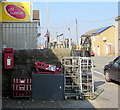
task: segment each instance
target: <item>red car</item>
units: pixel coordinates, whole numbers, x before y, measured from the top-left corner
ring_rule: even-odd
[[[91,56],[95,56],[95,55],[94,51],[92,51],[90,52]]]

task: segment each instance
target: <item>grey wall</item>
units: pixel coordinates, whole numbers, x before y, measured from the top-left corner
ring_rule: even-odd
[[[37,40],[38,26],[38,22],[17,22],[19,23],[15,22],[17,23],[8,22],[4,22],[2,23],[3,25],[3,46],[4,46],[8,48],[14,48],[15,50],[28,49],[36,49],[37,45]]]

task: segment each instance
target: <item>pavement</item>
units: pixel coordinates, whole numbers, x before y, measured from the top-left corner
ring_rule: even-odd
[[[95,64],[94,71],[94,75],[95,87],[99,87],[99,88],[104,91],[99,95],[99,97],[94,100],[88,100],[90,101],[92,105],[94,105],[95,108],[118,108],[119,101],[118,100],[118,95],[119,91],[118,91],[120,88],[120,83],[115,81],[110,82],[106,82],[104,76],[103,72],[104,73],[103,69],[105,64],[106,65],[107,64],[115,58],[114,56],[98,56],[94,57],[94,66]]]
[[[73,99],[69,100],[71,99],[59,101],[47,101],[33,100],[29,100],[25,99],[27,100],[23,99],[25,100],[21,99],[23,100],[18,99],[12,100],[10,98],[6,99],[6,97],[3,101],[3,108],[94,108],[94,106],[87,100],[81,101],[83,100],[75,100]]]
[[[87,99],[81,100],[70,99],[66,100],[58,101],[43,101],[37,100],[19,99],[13,99],[4,97],[2,101],[2,107],[5,108],[69,108],[67,109],[74,108],[89,108],[94,109],[98,108],[107,109],[107,108],[109,109],[111,108],[113,110],[118,108],[118,102],[119,104],[118,97],[118,89],[120,88],[119,83],[114,81],[110,82],[109,83],[105,81],[103,74],[103,69],[104,65],[111,61],[114,57],[109,56],[107,57],[102,57],[96,56],[95,58],[94,56],[95,72],[93,76],[94,76],[95,88],[97,88],[102,91],[94,100]]]
[[[106,82],[104,78],[105,77],[99,74],[95,73],[94,74],[95,87],[100,89],[103,90],[101,94],[94,100],[89,100],[89,103],[90,101],[92,105],[96,108],[118,108],[118,102],[119,104],[118,95],[118,89],[120,89],[120,83],[115,81],[110,82]]]

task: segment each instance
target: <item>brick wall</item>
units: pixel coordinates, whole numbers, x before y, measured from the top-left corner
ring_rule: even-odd
[[[61,62],[60,64],[61,59],[65,56],[69,56],[70,54],[70,50],[68,49],[52,49],[54,50],[49,49],[45,49],[41,50],[36,49],[34,50],[15,50],[15,55],[14,60],[15,68],[12,70],[6,70],[2,69],[2,90],[3,96],[10,96],[11,90],[11,79],[14,77],[31,77],[31,76],[32,71],[35,71],[34,67],[34,63],[35,61],[39,61],[50,64],[53,64],[60,68],[61,66]]]

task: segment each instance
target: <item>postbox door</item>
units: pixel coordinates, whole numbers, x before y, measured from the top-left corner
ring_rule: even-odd
[[[8,56],[7,61],[7,66],[13,65],[12,64],[11,60],[12,62],[12,57]]]
[[[13,69],[14,65],[13,64],[13,54],[11,53],[5,53],[4,60],[4,68],[7,69]]]

